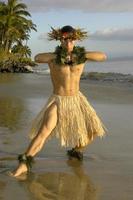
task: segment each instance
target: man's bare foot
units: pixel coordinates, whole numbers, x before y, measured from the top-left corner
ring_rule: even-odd
[[[27,166],[23,163],[21,164],[17,167],[17,169],[12,172],[9,172],[9,175],[15,177],[19,176],[24,173],[28,171]]]

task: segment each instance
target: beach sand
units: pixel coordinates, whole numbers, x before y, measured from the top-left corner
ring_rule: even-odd
[[[133,147],[132,143],[133,137],[133,87],[122,84],[113,84],[95,81],[81,80],[80,86],[82,91],[103,121],[108,130],[107,135],[103,139],[97,138],[85,149],[83,163],[76,160],[69,160],[66,154],[67,149],[60,147],[60,141],[54,138],[46,143],[42,150],[36,155],[35,159],[36,161],[30,174],[21,176],[18,180],[7,175],[7,172],[12,170],[16,167],[17,163],[16,159],[17,155],[23,152],[29,143],[28,134],[30,123],[46,102],[47,99],[52,92],[52,84],[48,75],[34,74],[0,74],[0,134],[1,138],[0,143],[0,199],[5,200],[11,199],[18,200],[30,200],[55,200],[53,199],[63,200],[133,200],[133,192],[132,188],[133,182],[133,169],[132,171],[133,161],[132,157]]]

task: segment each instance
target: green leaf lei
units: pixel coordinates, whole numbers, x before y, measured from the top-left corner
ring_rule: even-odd
[[[72,57],[70,61],[68,62],[67,58],[68,54],[68,53],[67,49],[62,47],[63,46],[57,46],[54,53],[56,54],[56,58],[55,60],[57,64],[61,65],[65,65],[67,64],[73,66],[77,64],[85,63],[86,59],[87,60],[85,56],[85,48],[83,47],[78,46],[74,46],[72,53]]]
[[[34,158],[31,156],[26,156],[26,154],[22,154],[18,155],[18,157],[19,163],[23,163],[26,164],[28,171],[30,171],[32,167],[32,165],[34,162]]]

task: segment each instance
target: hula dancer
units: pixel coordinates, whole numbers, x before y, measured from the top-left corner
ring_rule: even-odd
[[[79,160],[83,160],[83,150],[88,144],[92,142],[95,136],[104,136],[105,132],[105,128],[101,120],[97,115],[95,110],[90,104],[85,96],[81,92],[79,87],[80,79],[82,73],[84,68],[85,62],[88,60],[98,61],[102,61],[106,60],[106,55],[101,52],[89,52],[85,51],[84,47],[75,46],[75,42],[78,40],[82,40],[87,37],[87,33],[82,29],[76,29],[71,26],[65,26],[58,29],[51,28],[51,32],[47,34],[49,35],[49,40],[59,40],[61,44],[57,46],[54,52],[48,53],[42,53],[35,56],[35,61],[39,63],[48,63],[50,70],[51,79],[53,84],[53,92],[47,101],[45,105],[41,110],[33,121],[30,133],[29,133],[32,140],[28,148],[25,153],[18,156],[19,164],[16,170],[10,174],[16,177],[30,170],[33,162],[33,158],[42,148],[44,144],[47,140],[53,136],[59,137],[62,146],[68,147],[72,147],[72,149],[68,150],[67,153],[69,157],[74,157]]]

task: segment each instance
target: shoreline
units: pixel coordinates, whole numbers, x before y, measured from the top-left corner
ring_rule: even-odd
[[[103,83],[112,83],[110,84],[115,83],[120,83],[125,84],[125,83],[133,85],[133,75],[131,74],[124,74],[120,73],[106,72],[108,73],[100,72],[83,72],[82,77],[81,75],[81,80],[87,80],[91,82],[92,81]]]

